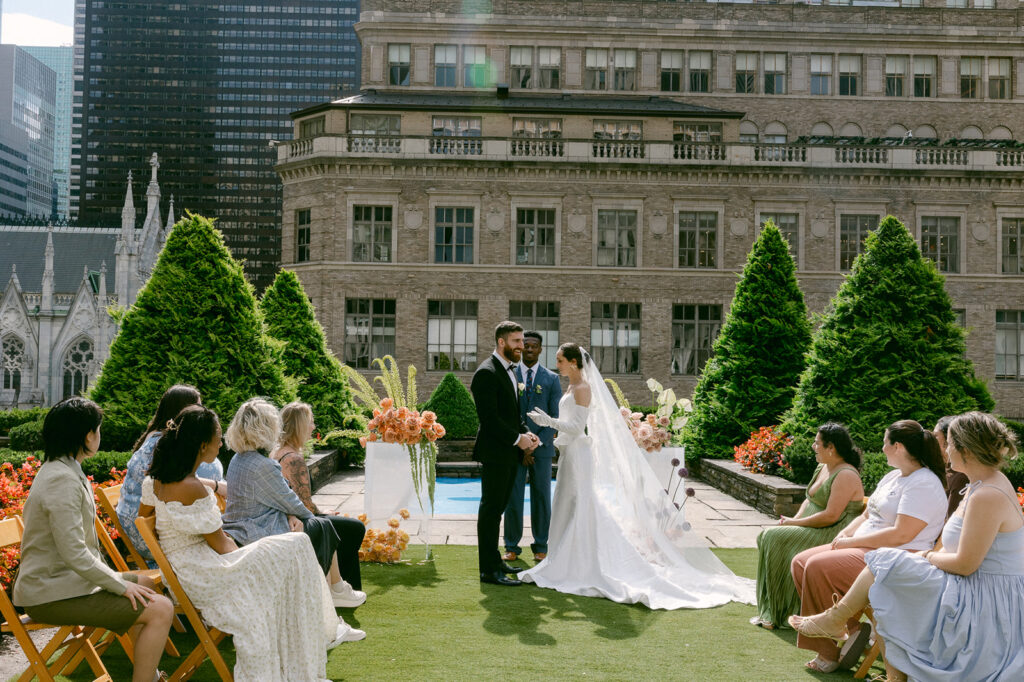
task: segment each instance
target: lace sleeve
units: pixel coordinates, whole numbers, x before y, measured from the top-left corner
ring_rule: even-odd
[[[147,476],[143,479],[141,490],[141,503],[148,506],[156,507],[156,498],[153,485],[153,479]]]

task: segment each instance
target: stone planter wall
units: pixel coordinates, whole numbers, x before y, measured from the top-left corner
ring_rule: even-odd
[[[795,484],[781,477],[750,473],[735,461],[727,460],[701,459],[699,469],[700,478],[716,488],[754,507],[761,512],[776,517],[781,515],[792,516],[797,512],[805,497],[805,486]]]
[[[336,449],[326,450],[314,451],[306,461],[311,481],[311,488],[314,493],[320,488],[331,480],[334,474],[338,470],[341,459],[340,452]]]
[[[475,439],[455,439],[453,440],[440,440],[436,442],[438,449],[438,454],[437,458],[438,462],[473,462],[472,453]]]

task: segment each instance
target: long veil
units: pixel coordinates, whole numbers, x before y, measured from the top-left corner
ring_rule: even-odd
[[[674,585],[683,584],[694,590],[709,590],[708,598],[716,603],[727,601],[755,602],[754,581],[738,577],[709,550],[706,541],[687,524],[685,504],[678,509],[665,491],[663,481],[658,480],[632,435],[603,377],[588,353],[584,353],[584,378],[591,388],[591,400],[587,423],[594,459],[594,492],[597,502],[606,508],[627,539],[649,563],[658,568],[660,574]]]

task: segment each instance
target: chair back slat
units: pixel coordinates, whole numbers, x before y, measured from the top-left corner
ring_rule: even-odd
[[[118,549],[115,542],[110,536],[98,515],[94,519],[98,539],[104,550],[118,572],[127,572],[130,570],[123,556]]]
[[[96,489],[96,495],[101,507],[122,539],[128,552],[128,559],[139,569],[147,569],[148,565],[133,543],[130,537],[126,534],[117,514],[116,509],[120,496],[122,485],[118,485]]]
[[[8,547],[16,544],[20,544],[22,538],[23,528],[23,523],[20,516],[15,516],[0,521],[0,549]]]

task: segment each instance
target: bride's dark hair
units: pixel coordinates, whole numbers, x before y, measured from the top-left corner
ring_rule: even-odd
[[[559,345],[559,350],[567,361],[574,361],[578,369],[583,369],[584,358],[587,354],[577,343],[567,342]]]

